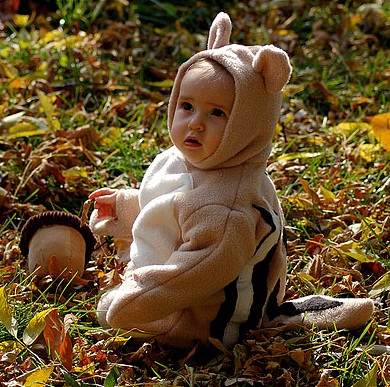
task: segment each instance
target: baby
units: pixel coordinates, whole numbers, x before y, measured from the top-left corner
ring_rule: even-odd
[[[124,241],[129,248],[120,255],[127,263],[122,284],[102,294],[97,307],[99,319],[104,326],[141,331],[163,343],[181,347],[189,346],[195,341],[207,341],[209,337],[217,338],[229,347],[244,337],[249,330],[279,324],[316,324],[320,328],[328,327],[351,328],[365,324],[373,312],[373,302],[368,299],[337,299],[321,296],[311,296],[283,303],[286,277],[286,257],[283,214],[272,182],[266,172],[267,160],[271,151],[273,135],[280,111],[283,88],[290,78],[291,66],[285,52],[273,46],[246,46],[230,44],[231,23],[227,14],[219,13],[211,26],[207,49],[195,55],[180,67],[173,87],[168,109],[168,126],[174,146],[158,155],[146,172],[139,190],[102,188],[90,194],[96,205],[89,222],[95,233],[111,235]]]

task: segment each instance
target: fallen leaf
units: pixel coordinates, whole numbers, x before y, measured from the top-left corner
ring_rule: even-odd
[[[360,151],[359,154],[361,158],[368,162],[373,162],[376,158],[379,151],[380,150],[378,144],[361,144],[359,148]]]
[[[242,383],[245,385],[250,384],[248,385],[253,385],[254,383],[253,379],[242,377],[234,378],[226,379],[224,385],[227,387],[231,386],[235,386]]]
[[[295,349],[291,351],[291,357],[295,362],[299,364],[299,366],[303,366],[306,361],[305,357],[305,353],[303,350],[299,349]]]
[[[42,91],[38,90],[37,91],[37,92],[41,105],[46,116],[49,122],[52,129],[55,130],[59,130],[60,128],[60,123],[54,115],[55,109],[54,105],[53,105],[50,97],[45,95]],[[55,96],[52,97],[56,98]]]
[[[331,201],[335,201],[336,197],[334,193],[329,190],[328,190],[322,186],[320,186],[321,192],[323,194],[324,198]]]
[[[387,151],[390,151],[390,113],[385,113],[370,117],[367,117],[367,119],[371,125],[375,136],[377,139],[383,146]]]
[[[7,330],[12,336],[17,337],[18,325],[17,321],[13,316],[12,311],[10,307],[6,296],[5,289],[6,288],[2,287],[0,289],[0,322],[4,325]]]
[[[23,386],[28,387],[38,387],[44,385],[45,385],[48,380],[54,369],[54,365],[50,365],[50,366],[44,368],[38,369],[28,375],[24,383],[23,382]]]
[[[330,127],[330,131],[335,134],[344,135],[348,136],[355,132],[361,133],[365,131],[371,130],[371,125],[367,123],[361,122],[342,122],[344,123],[340,123],[334,127]]]
[[[13,340],[9,340],[7,341],[2,341],[0,344],[0,362],[4,362],[13,363],[16,359],[19,354],[24,348],[19,342]]]
[[[29,23],[30,20],[29,15],[27,15],[15,14],[13,17],[13,22],[19,27],[26,27]]]
[[[70,371],[72,368],[72,342],[69,334],[64,325],[59,318],[57,309],[52,309],[45,317],[45,326],[43,332],[44,337],[47,345],[50,356],[55,360],[59,358],[66,369]]]
[[[371,369],[363,378],[353,385],[353,387],[376,387],[377,385],[377,379],[378,367],[377,363],[374,363],[373,367]]]
[[[381,293],[387,290],[390,286],[390,272],[388,272],[384,274],[383,277],[378,280],[372,287],[372,288],[369,293],[370,297],[375,297]]]
[[[310,186],[308,182],[302,178],[299,178],[299,180],[305,191],[309,196],[313,203],[313,204],[317,205],[320,203],[320,199],[317,194]]]
[[[45,317],[54,309],[48,309],[40,312],[32,318],[25,329],[23,333],[23,340],[24,344],[29,345],[31,345],[38,337],[43,331],[46,324],[45,319]]]
[[[289,161],[299,159],[310,159],[320,157],[324,155],[322,152],[293,152],[291,153],[287,153],[283,154],[277,158],[277,161]]]
[[[89,281],[83,278],[76,274],[72,271],[67,269],[68,268],[63,268],[60,261],[57,257],[53,255],[50,259],[49,262],[49,275],[54,279],[62,279],[73,284],[74,285],[86,285]]]

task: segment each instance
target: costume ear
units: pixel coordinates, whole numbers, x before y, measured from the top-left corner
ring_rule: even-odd
[[[252,66],[254,70],[262,73],[264,77],[266,91],[269,93],[279,93],[289,80],[292,70],[288,56],[284,51],[272,45],[265,46],[262,46],[256,54],[252,62]]]
[[[210,28],[209,36],[207,45],[207,49],[213,49],[225,46],[229,44],[230,37],[232,28],[232,24],[230,18],[226,13],[220,12],[215,18]]]

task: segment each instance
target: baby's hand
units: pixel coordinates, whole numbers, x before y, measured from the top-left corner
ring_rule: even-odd
[[[97,213],[97,217],[98,219],[106,217],[110,217],[115,218],[117,217],[116,210],[116,198],[118,190],[114,189],[106,188],[102,188],[95,191],[89,195],[89,199],[94,200],[94,206]]]

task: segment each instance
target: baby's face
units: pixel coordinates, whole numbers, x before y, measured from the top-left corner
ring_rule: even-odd
[[[198,78],[203,69],[195,68],[189,70],[185,75],[182,80],[178,102],[174,115],[170,134],[173,142],[176,146],[190,162],[200,162],[213,154],[220,144],[224,131],[232,110],[234,99],[234,82],[231,76],[227,75],[217,80],[212,76]]]

